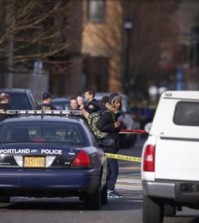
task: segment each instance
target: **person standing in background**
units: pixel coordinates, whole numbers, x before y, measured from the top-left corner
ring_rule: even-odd
[[[8,94],[4,92],[3,91],[0,95],[0,109],[5,111],[6,110],[10,109],[10,105],[9,104],[10,98]]]
[[[10,98],[8,94],[4,92],[3,91],[0,95],[0,121],[3,121],[7,116],[8,115],[4,114],[5,111],[11,109],[10,107],[10,103],[8,102],[10,102]]]
[[[56,110],[56,107],[51,104],[52,100],[52,95],[48,92],[44,92],[42,95],[42,102],[38,107],[38,109],[45,110]]]
[[[77,97],[77,104],[78,102],[79,109],[83,109],[84,107],[84,99],[82,95],[77,95],[76,99]]]
[[[95,99],[95,90],[93,89],[89,89],[87,90],[86,90],[84,94],[86,102],[85,103],[84,108],[81,108],[83,114],[87,119],[89,115],[90,114],[94,112],[97,112],[100,108],[99,102]]]
[[[71,97],[70,100],[70,104],[69,109],[72,110],[80,110],[77,100],[77,98],[75,97]]]

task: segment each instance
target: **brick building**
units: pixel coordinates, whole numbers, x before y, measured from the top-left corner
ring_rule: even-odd
[[[122,1],[89,0],[87,1],[83,1],[83,24],[82,43],[83,65],[83,71],[85,75],[86,82],[84,87],[92,87],[99,91],[122,91],[123,86],[122,73],[122,65],[123,42],[123,35],[122,31],[123,15]]]

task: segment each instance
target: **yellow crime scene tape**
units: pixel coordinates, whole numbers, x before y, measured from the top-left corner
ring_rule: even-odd
[[[124,155],[116,154],[109,153],[105,153],[105,154],[107,158],[111,158],[121,160],[130,161],[137,162],[141,162],[141,158],[139,157],[128,156]]]
[[[116,154],[109,153],[105,153],[105,154],[107,158],[111,158],[121,160],[128,161],[137,162],[141,162],[141,158],[139,157],[128,156],[124,155]],[[148,133],[144,130],[136,129],[126,130],[128,129],[120,129],[122,130],[118,133],[123,134],[146,134]]]

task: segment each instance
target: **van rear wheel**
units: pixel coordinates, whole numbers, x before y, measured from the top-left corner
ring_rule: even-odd
[[[173,206],[169,204],[165,204],[164,207],[164,216],[170,217],[174,217],[176,214],[176,207]]]
[[[143,200],[143,223],[163,223],[163,204],[159,201],[150,197],[144,195]]]

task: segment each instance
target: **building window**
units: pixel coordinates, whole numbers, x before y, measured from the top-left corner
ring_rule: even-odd
[[[104,22],[105,20],[105,0],[88,0],[88,21],[93,22]]]

